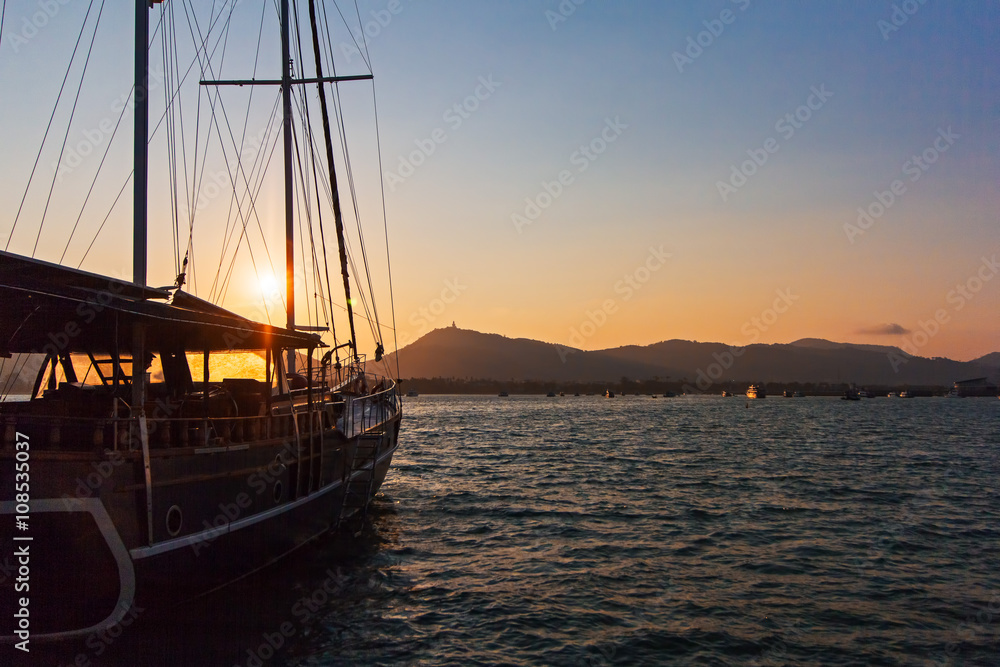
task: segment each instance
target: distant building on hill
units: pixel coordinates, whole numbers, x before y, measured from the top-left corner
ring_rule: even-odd
[[[986,377],[972,379],[954,382],[952,391],[952,395],[963,397],[971,397],[994,396],[998,395],[998,386],[994,384],[989,383]]]

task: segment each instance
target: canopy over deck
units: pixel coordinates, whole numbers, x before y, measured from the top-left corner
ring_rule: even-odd
[[[130,350],[133,328],[140,325],[146,329],[147,350],[225,351],[325,347],[319,336],[255,322],[184,292],[140,286],[120,279],[87,272],[0,251],[0,356],[29,352],[63,354],[73,352],[109,353]]]

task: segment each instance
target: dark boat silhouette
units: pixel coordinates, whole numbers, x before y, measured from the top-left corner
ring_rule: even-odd
[[[398,444],[402,406],[395,381],[368,371],[371,363],[357,350],[334,165],[327,164],[343,268],[351,340],[329,347],[311,327],[300,327],[294,320],[294,282],[289,288],[286,328],[255,322],[185,292],[183,272],[171,289],[146,285],[146,249],[148,112],[146,95],[137,95],[133,280],[125,281],[0,251],[0,357],[36,360],[29,400],[0,403],[3,445],[0,451],[0,538],[30,550],[30,639],[64,639],[105,631],[145,608],[202,594],[269,565],[317,537],[362,516],[384,480]],[[148,79],[148,1],[136,2],[136,89],[145,90]],[[290,119],[290,87],[310,83],[326,82],[318,59],[314,80],[292,79],[288,55],[288,0],[281,0],[283,76],[279,83]],[[13,619],[20,603],[13,576],[0,581],[0,614]],[[249,369],[246,375],[216,377],[217,360],[236,358]],[[286,242],[291,249],[293,200],[286,199]],[[7,623],[4,641],[23,640]],[[286,275],[295,276],[290,249]],[[377,344],[373,361],[382,360],[382,343]],[[285,133],[286,159],[293,136]],[[286,186],[293,166],[285,160]]]

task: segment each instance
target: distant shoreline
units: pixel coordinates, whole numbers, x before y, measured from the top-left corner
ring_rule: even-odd
[[[401,387],[404,393],[414,391],[420,394],[443,395],[495,395],[506,391],[510,396],[529,395],[545,395],[551,392],[569,395],[602,395],[608,389],[619,395],[661,395],[665,393],[707,395],[721,395],[724,390],[732,392],[736,397],[743,396],[752,381],[736,381],[710,385],[704,390],[694,387],[691,381],[664,381],[660,380],[591,382],[525,381],[502,381],[486,379],[428,378],[410,378],[401,380]],[[806,396],[842,396],[851,383],[784,383],[759,381],[755,384],[763,384],[769,396],[781,398],[784,391],[800,391]],[[863,387],[878,397],[885,397],[891,392],[907,391],[918,397],[942,396],[948,393],[952,387],[943,385],[916,386],[912,385],[887,386],[872,385]]]

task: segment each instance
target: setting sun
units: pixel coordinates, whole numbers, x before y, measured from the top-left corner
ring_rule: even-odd
[[[280,297],[278,280],[271,273],[263,273],[258,276],[258,283],[261,296],[267,301],[275,300]]]

